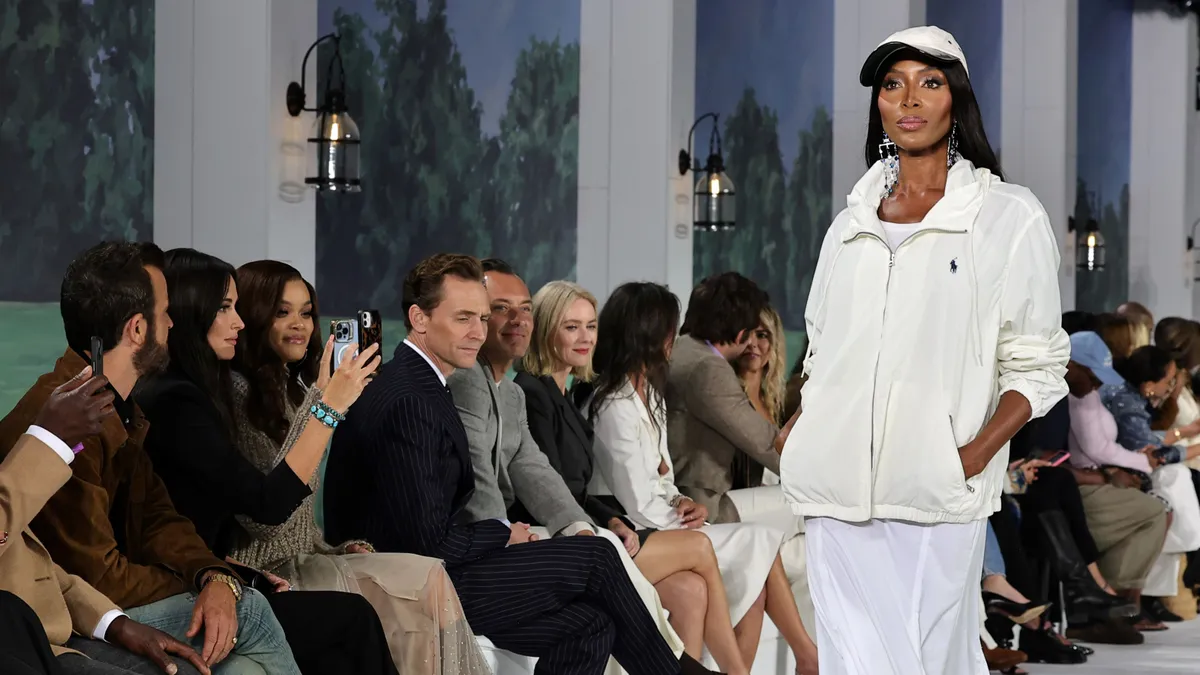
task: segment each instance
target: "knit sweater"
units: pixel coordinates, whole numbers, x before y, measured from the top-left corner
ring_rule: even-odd
[[[351,544],[364,542],[347,542],[338,546],[331,546],[324,541],[323,533],[316,524],[314,507],[321,475],[317,471],[308,483],[312,491],[290,518],[281,525],[271,526],[261,524],[240,515],[238,519],[249,536],[240,540],[231,553],[231,557],[244,564],[271,572],[290,581],[296,580],[296,557],[305,554],[342,555]],[[313,404],[321,398],[322,392],[314,386],[308,389],[305,399],[297,406],[287,402],[286,411],[292,422],[282,447],[276,444],[267,434],[250,423],[246,413],[250,384],[241,374],[233,373],[233,406],[237,436],[236,443],[240,452],[262,472],[269,472],[284,459],[304,430],[310,418],[307,412]]]

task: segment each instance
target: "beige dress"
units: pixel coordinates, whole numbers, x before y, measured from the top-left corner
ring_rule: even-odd
[[[426,675],[488,675],[490,670],[464,616],[458,596],[440,560],[412,554],[394,553],[346,554],[348,546],[366,542],[347,542],[335,547],[328,545],[316,523],[314,505],[320,478],[319,471],[308,484],[313,492],[283,525],[274,526],[263,525],[239,515],[238,519],[245,532],[229,555],[242,563],[271,572],[288,580],[296,590],[342,591],[360,594],[373,605],[385,630],[395,665],[400,673]],[[238,434],[237,448],[250,462],[267,473],[282,461],[311,418],[306,411],[321,395],[314,387],[300,406],[288,408],[293,422],[282,448],[250,423],[244,414],[249,387],[244,377],[234,374],[234,411]]]

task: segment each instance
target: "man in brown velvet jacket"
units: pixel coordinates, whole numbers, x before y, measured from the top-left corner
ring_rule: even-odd
[[[0,672],[24,672],[38,661],[35,671],[92,674],[94,662],[105,663],[107,673],[197,672],[180,661],[172,661],[168,653],[181,656],[203,673],[209,671],[192,648],[153,628],[130,620],[113,602],[84,581],[59,567],[27,525],[49,499],[70,477],[75,456],[71,445],[99,432],[102,420],[111,409],[112,394],[100,390],[108,383],[102,378],[90,378],[90,367],[56,389],[39,412],[34,425],[28,428],[0,465],[0,590],[19,598],[35,621],[24,621],[22,627],[7,625],[0,629],[0,651],[18,662],[0,661]],[[13,639],[25,640],[26,644],[12,644]]]
[[[7,453],[31,424],[54,390],[87,367],[92,335],[103,340],[103,372],[110,384],[114,411],[104,417],[99,434],[84,439],[71,466],[72,475],[32,521],[31,528],[58,564],[89,583],[140,622],[151,624],[178,639],[194,643],[210,667],[230,657],[216,672],[299,672],[279,624],[263,596],[243,588],[226,563],[213,555],[190,522],[176,512],[142,445],[148,425],[129,395],[139,377],[155,374],[167,364],[166,338],[170,327],[162,252],[151,243],[99,243],[70,264],[63,282],[60,303],[68,347],[51,373],[44,374],[0,423],[0,453]]]

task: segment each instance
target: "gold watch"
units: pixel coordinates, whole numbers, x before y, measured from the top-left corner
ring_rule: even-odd
[[[242,595],[242,588],[240,583],[237,579],[230,575],[222,573],[218,573],[210,576],[204,583],[204,587],[207,587],[210,583],[217,582],[223,583],[229,587],[235,598],[235,602],[241,601]]]

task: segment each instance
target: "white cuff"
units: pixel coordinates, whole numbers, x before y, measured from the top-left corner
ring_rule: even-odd
[[[560,530],[555,536],[574,536],[583,531],[588,531],[596,534],[597,527],[587,522],[577,521],[569,524]]]
[[[32,425],[27,429],[26,434],[33,436],[54,450],[68,465],[72,463],[75,455],[71,448],[54,434],[39,426]]]
[[[100,620],[93,634],[93,638],[107,642],[106,637],[106,633],[112,623],[116,618],[127,615],[119,609],[113,609],[104,614]]]

